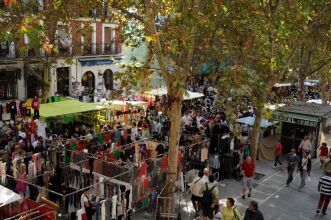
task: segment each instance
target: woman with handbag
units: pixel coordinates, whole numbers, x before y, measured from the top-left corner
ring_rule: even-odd
[[[90,191],[89,193],[89,188],[85,189],[81,197],[81,207],[83,211],[82,218],[83,219],[92,220],[92,217],[95,211],[94,211],[92,206],[92,202],[90,202],[89,197]]]
[[[243,218],[243,217],[240,212],[234,205],[235,202],[233,198],[228,198],[226,204],[226,205],[222,210],[222,220],[242,220]]]

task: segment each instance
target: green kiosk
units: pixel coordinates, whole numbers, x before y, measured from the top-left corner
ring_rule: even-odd
[[[331,125],[331,105],[323,104],[319,104],[303,102],[295,102],[290,105],[282,107],[276,110],[273,115],[273,120],[281,122],[281,142],[283,146],[283,153],[289,153],[292,147],[298,149],[301,141],[305,135],[308,135],[310,139],[312,148],[312,155],[316,157],[316,151],[320,144],[325,141],[325,134],[329,129]]]

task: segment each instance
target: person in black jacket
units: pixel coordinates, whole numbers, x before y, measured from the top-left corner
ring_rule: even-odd
[[[309,155],[309,153],[305,151],[303,153],[303,157],[300,159],[297,171],[298,173],[300,170],[301,183],[299,189],[300,193],[302,190],[302,189],[305,185],[305,181],[307,176],[310,176],[311,166],[311,160],[308,155]]]
[[[248,210],[247,208],[246,210],[244,220],[264,220],[263,214],[259,211],[258,207],[258,203],[255,201],[251,201],[249,204]]]

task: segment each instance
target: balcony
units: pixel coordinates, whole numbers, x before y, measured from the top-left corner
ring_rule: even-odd
[[[96,43],[84,44],[82,47],[82,55],[88,56],[89,55],[110,55],[117,54],[118,52],[116,49],[115,44],[113,41],[112,43],[108,43],[100,44]],[[78,53],[77,55],[79,55]]]
[[[74,56],[84,56],[107,55],[114,55],[119,53],[115,45],[115,41],[111,43],[105,43],[103,44],[99,43],[81,44],[77,44],[67,47],[63,47],[60,43],[58,46],[58,50],[59,52],[57,56],[63,57]],[[0,59],[2,60],[6,59],[25,58],[33,59],[34,58],[41,58],[45,57],[45,53],[42,48],[40,50],[33,48],[24,47],[20,48],[14,46],[16,45],[5,42],[0,44]]]
[[[0,43],[0,59],[11,59],[15,58],[15,48],[14,44],[11,44],[7,42],[3,42],[5,43]]]

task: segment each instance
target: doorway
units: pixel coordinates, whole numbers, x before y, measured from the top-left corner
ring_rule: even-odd
[[[95,77],[93,72],[89,71],[88,71],[84,73],[82,78],[82,82],[81,83],[84,88],[84,90],[90,90],[88,91],[93,92],[95,89]]]
[[[112,70],[108,69],[104,71],[103,77],[104,83],[106,90],[113,90],[114,84],[113,86],[114,82],[114,78]]]
[[[57,94],[64,96],[69,96],[69,73],[69,67],[61,67],[56,69],[57,77]]]

